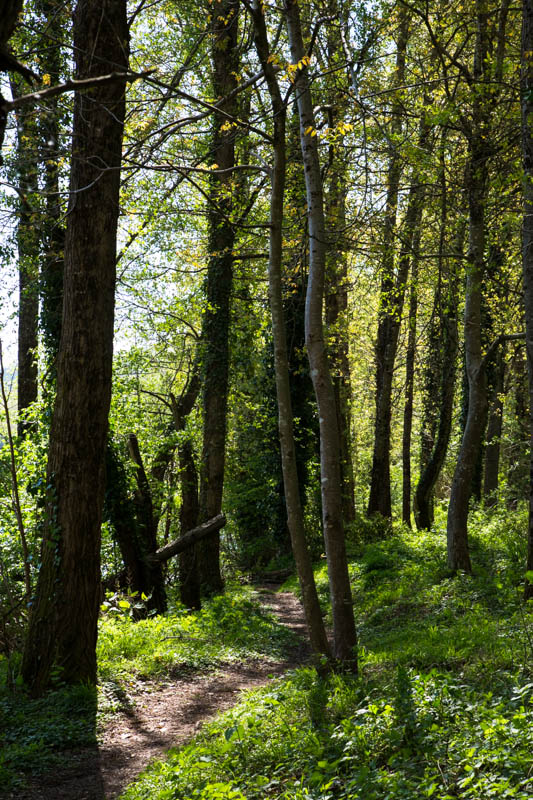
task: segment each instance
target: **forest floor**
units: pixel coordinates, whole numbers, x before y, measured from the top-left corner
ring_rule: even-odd
[[[120,699],[121,710],[104,720],[98,734],[98,746],[64,751],[64,767],[42,775],[23,789],[0,796],[6,800],[113,800],[130,784],[152,759],[162,757],[168,749],[182,745],[195,735],[204,723],[236,703],[242,691],[265,685],[271,679],[306,662],[311,655],[305,637],[305,625],[302,606],[292,592],[275,592],[275,584],[257,586],[256,593],[261,603],[274,613],[281,623],[301,637],[300,642],[288,651],[281,661],[251,660],[244,663],[229,663],[214,673],[183,675],[174,679],[170,676],[163,681],[136,681]]]

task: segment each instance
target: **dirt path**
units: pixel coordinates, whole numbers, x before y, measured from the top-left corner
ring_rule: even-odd
[[[310,654],[306,642],[302,640],[283,661],[274,663],[257,661],[228,665],[213,675],[204,676],[198,675],[157,684],[148,682],[141,684],[126,697],[126,710],[113,716],[100,733],[98,747],[65,753],[65,769],[46,776],[26,790],[7,795],[8,800],[108,800],[114,800],[153,759],[160,757],[170,748],[184,743],[192,737],[204,723],[235,704],[241,691],[265,685],[271,676],[276,676],[305,662]],[[292,593],[275,593],[274,587],[265,585],[257,589],[258,598],[275,613],[281,622],[301,636],[306,635],[302,606]]]

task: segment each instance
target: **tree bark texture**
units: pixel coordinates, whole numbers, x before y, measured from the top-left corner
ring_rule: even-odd
[[[202,334],[204,353],[203,411],[204,415],[200,486],[200,519],[210,519],[221,512],[224,477],[228,386],[230,307],[233,272],[233,250],[235,239],[235,230],[231,217],[233,208],[232,191],[235,161],[235,129],[222,114],[214,113],[212,160],[224,172],[214,173],[211,178],[210,205],[208,216],[209,238],[209,257],[206,287],[206,306],[204,314]],[[215,0],[212,9],[212,72],[214,96],[218,99],[226,97],[236,88],[239,75],[238,24],[240,4],[238,0]],[[218,533],[199,547],[198,556],[202,591],[209,595],[223,590],[223,581],[220,569],[220,542]],[[223,104],[222,111],[238,117],[238,98],[233,98]]]
[[[329,659],[331,655],[320,608],[311,559],[305,538],[304,523],[298,480],[294,436],[285,323],[282,293],[282,264],[284,199],[286,168],[286,107],[283,102],[270,55],[263,8],[258,0],[252,4],[255,43],[271,98],[274,126],[274,158],[271,177],[270,229],[269,248],[269,296],[274,346],[274,363],[278,413],[278,420],[285,500],[291,544],[296,566],[309,636],[313,653],[317,656],[324,655]]]
[[[342,515],[342,493],[340,467],[340,450],[335,397],[327,356],[323,325],[324,284],[326,260],[326,240],[324,216],[322,178],[316,136],[316,129],[298,5],[294,0],[285,0],[284,5],[292,63],[299,66],[294,79],[300,122],[300,137],[306,186],[309,241],[309,276],[306,300],[305,319],[306,346],[319,414],[322,514],[332,609],[334,636],[334,656],[342,667],[357,672],[357,641],[347,563]]]
[[[523,203],[523,246],[522,255],[526,336],[526,346],[529,386],[530,459],[528,543],[526,570],[533,571],[533,0],[523,0],[522,5],[521,86],[522,150],[522,159],[524,174]],[[533,581],[526,578],[524,594],[526,599],[533,597]]]
[[[121,80],[76,95],[75,101],[69,210],[65,256],[65,280],[62,334],[58,363],[57,391],[50,436],[47,473],[47,499],[41,566],[22,664],[22,675],[34,694],[41,695],[56,678],[67,684],[96,681],[96,650],[97,624],[100,596],[100,530],[104,489],[104,467],[111,385],[116,247],[125,87]],[[78,79],[128,69],[128,32],[125,0],[81,0],[74,13],[74,47]]]

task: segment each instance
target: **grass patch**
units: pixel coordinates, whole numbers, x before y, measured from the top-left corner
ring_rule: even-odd
[[[531,757],[533,742],[533,616],[531,607],[524,607],[521,598],[525,558],[526,511],[512,515],[473,513],[470,529],[475,576],[450,576],[446,568],[444,517],[440,515],[432,532],[418,534],[397,526],[378,542],[373,535],[353,548],[350,572],[359,633],[361,677],[333,676],[321,679],[313,670],[300,670],[269,688],[249,694],[239,706],[210,725],[189,745],[170,754],[168,760],[156,763],[124,793],[123,800],[223,800],[260,800],[412,800],[418,798],[481,800],[494,797],[528,800],[533,796]],[[326,565],[322,562],[315,571],[322,608],[329,615]],[[297,588],[293,578],[285,588]]]
[[[81,686],[72,688],[60,687],[37,700],[31,699],[19,684],[16,692],[8,691],[6,663],[0,660],[0,791],[22,786],[27,776],[36,775],[61,763],[65,750],[96,744],[97,718],[126,709],[130,701],[126,690],[131,682],[140,679],[156,679],[171,675],[214,671],[223,663],[260,658],[274,660],[282,658],[295,640],[294,635],[276,621],[273,616],[253,600],[249,589],[235,587],[232,592],[208,601],[200,612],[188,613],[182,606],[176,606],[167,615],[136,622],[128,616],[127,611],[105,614],[100,621],[98,648],[99,690]]]
[[[211,670],[224,663],[255,658],[268,658],[275,660],[282,658],[289,645],[295,641],[293,634],[277,623],[273,616],[252,599],[249,589],[236,586],[232,592],[213,598],[199,611],[191,613],[179,605],[167,614],[133,623],[128,616],[108,615],[101,621],[98,645],[99,674],[102,680],[127,680],[133,678],[157,678],[165,675]]]

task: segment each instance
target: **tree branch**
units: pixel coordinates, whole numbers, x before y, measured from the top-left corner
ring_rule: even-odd
[[[189,531],[179,538],[159,549],[154,553],[148,555],[147,560],[149,564],[166,561],[187,549],[193,545],[198,541],[220,530],[226,523],[226,518],[224,514],[220,514],[201,525]]]

